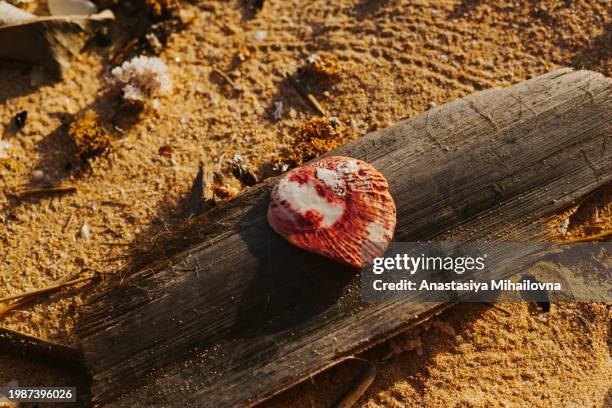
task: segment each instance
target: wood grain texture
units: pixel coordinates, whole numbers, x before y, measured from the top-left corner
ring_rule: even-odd
[[[180,400],[184,405],[226,407],[256,403],[433,314],[445,305],[401,302],[366,304],[360,301],[359,273],[291,246],[269,228],[265,217],[271,187],[275,181],[271,179],[201,216],[166,241],[161,260],[137,268],[89,301],[90,311],[79,328],[86,363],[92,375],[93,403],[123,406],[164,406]],[[597,73],[563,69],[505,89],[487,90],[439,107],[381,131],[371,133],[330,153],[355,157],[371,163],[387,177],[398,211],[396,241],[418,241],[434,239],[513,241],[543,240],[546,233],[537,223],[612,179],[611,131],[612,114],[611,81]]]

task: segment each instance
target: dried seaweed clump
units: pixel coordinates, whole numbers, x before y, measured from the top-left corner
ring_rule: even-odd
[[[215,183],[212,184],[213,200],[215,204],[217,204],[232,197],[236,195],[236,193],[228,188],[219,184]]]
[[[175,5],[175,0],[144,0],[145,3],[150,14],[156,17],[162,17],[166,16],[170,14]]]
[[[83,115],[72,122],[69,127],[68,134],[75,144],[79,158],[84,161],[94,157],[108,150],[111,146],[111,140],[109,134],[100,122],[98,114],[92,110],[88,110]]]
[[[346,132],[344,126],[334,117],[323,117],[317,116],[303,122],[299,129],[297,139],[293,147],[289,149],[276,159],[276,163],[277,167],[281,167],[285,164],[291,167],[300,166],[305,162],[315,158],[322,154],[334,149],[344,142],[346,138]]]
[[[236,153],[233,157],[229,162],[231,172],[235,178],[239,180],[242,184],[250,187],[255,185],[260,181],[255,171],[244,159],[240,153]]]
[[[298,75],[301,77],[310,77],[314,79],[318,79],[331,80],[337,78],[340,72],[339,66],[337,60],[332,55],[324,54],[319,55],[317,54],[313,54],[306,59],[306,65],[299,70]]]
[[[139,104],[143,104],[157,96],[165,95],[171,91],[172,87],[172,83],[167,66],[161,59],[154,57],[138,56],[129,61],[125,62],[120,66],[114,68],[111,72],[113,77],[114,83],[122,87],[123,97],[128,102]]]

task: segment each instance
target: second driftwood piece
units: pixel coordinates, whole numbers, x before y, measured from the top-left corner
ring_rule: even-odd
[[[358,272],[292,246],[270,229],[265,217],[274,180],[269,180],[223,205],[216,207],[166,239],[157,251],[136,262],[132,270],[89,302],[90,311],[78,328],[85,361],[91,374],[93,402],[97,405],[130,406],[165,406],[180,401],[183,405],[227,407],[254,404],[412,325],[437,310],[439,304],[412,302],[362,303]],[[612,179],[612,96],[612,81],[596,73],[564,69],[509,88],[484,91],[437,108],[386,129],[369,134],[342,147],[330,154],[350,156],[369,162],[386,176],[397,205],[396,241],[451,240],[460,241],[524,241],[544,239],[546,232],[538,223]]]
[[[49,70],[50,73],[59,78],[63,75],[61,71],[69,65],[69,57],[80,52],[87,40],[83,33],[115,18],[111,10],[106,10],[100,13],[91,15],[37,17],[30,19],[21,18],[4,25],[0,25],[0,57],[22,61],[40,65]]]

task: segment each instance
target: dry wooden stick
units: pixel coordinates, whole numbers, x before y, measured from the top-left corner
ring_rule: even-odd
[[[34,300],[34,296],[30,297],[27,297],[20,300],[12,303],[2,308],[0,308],[0,318],[4,317],[7,314],[13,310],[17,308],[21,307]]]
[[[16,308],[21,307],[38,298],[43,295],[56,290],[94,279],[96,275],[83,278],[78,277],[86,270],[82,270],[69,275],[68,275],[58,280],[49,286],[20,294],[7,296],[0,299],[0,303],[2,303],[17,299],[19,299],[1,308],[0,309],[0,318]]]
[[[74,216],[74,213],[71,213],[70,215],[63,226],[61,232],[64,233],[65,233],[72,220]]]
[[[213,175],[210,169],[210,164],[203,161],[199,162],[199,170],[194,180],[187,200],[187,204],[185,213],[187,219],[190,219],[199,215],[211,208],[214,204],[214,194],[212,188]]]
[[[355,357],[350,358],[353,359],[358,360],[368,364],[368,367],[350,389],[336,405],[336,408],[351,408],[367,390],[376,378],[377,371],[375,365],[369,361]]]
[[[44,294],[65,287],[74,285],[90,280],[94,278],[94,276],[91,276],[83,278],[68,281],[63,283],[57,283],[46,286],[42,288],[36,289],[18,294],[10,295],[0,298],[0,303],[11,301],[17,299]]]
[[[574,238],[562,241],[564,243],[568,243],[587,242],[603,240],[612,236],[612,230],[608,230],[601,233],[588,236],[584,237]]]
[[[81,270],[65,276],[59,279],[52,283],[52,285],[56,285],[68,282],[79,278],[82,273],[88,269],[84,269],[82,270]],[[2,302],[11,299],[0,298],[0,302]],[[28,294],[30,293],[26,293],[26,297]]]
[[[110,60],[112,66],[115,66],[120,65],[128,51],[135,46],[139,42],[139,38],[133,38],[129,40],[128,40],[111,59],[111,62]]]
[[[126,242],[101,242],[98,244],[108,246],[128,246],[132,245],[132,243]]]
[[[225,73],[219,69],[215,68],[212,68],[212,72],[216,73],[218,75],[225,80],[228,84],[232,86],[233,90],[237,92],[241,92],[242,91],[240,87]]]
[[[24,197],[33,195],[50,194],[61,194],[72,193],[77,191],[77,187],[72,185],[62,185],[58,186],[38,188],[24,189],[18,192],[20,197]]]
[[[316,113],[322,116],[326,116],[327,113],[314,96],[306,91],[296,79],[290,74],[286,74],[286,78],[295,89],[302,98],[304,98],[309,105],[316,111]]]

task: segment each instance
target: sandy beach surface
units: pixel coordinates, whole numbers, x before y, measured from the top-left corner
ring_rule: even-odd
[[[168,65],[173,85],[171,93],[149,101],[135,121],[118,116],[120,98],[110,82],[111,58],[132,27],[119,18],[114,44],[104,47],[91,43],[73,59],[61,82],[22,63],[0,61],[0,199],[0,297],[38,288],[85,268],[111,275],[122,266],[130,249],[181,220],[185,200],[201,159],[214,164],[222,189],[236,193],[247,187],[232,175],[228,163],[238,156],[261,180],[293,165],[291,159],[300,130],[315,114],[285,78],[317,57],[335,70],[329,78],[314,77],[306,84],[324,108],[344,125],[338,144],[480,90],[511,85],[563,66],[593,70],[608,76],[612,74],[612,3],[608,1],[404,1],[382,0],[294,1],[266,0],[261,11],[253,12],[240,1],[181,2],[187,25],[172,35],[158,56]],[[612,405],[612,366],[610,359],[610,304],[554,304],[550,313],[539,313],[525,304],[506,303],[497,305],[461,304],[443,313],[431,323],[364,354],[364,358],[377,362],[378,377],[357,405],[368,407],[447,407],[524,406],[603,407]],[[76,345],[74,328],[86,296],[96,291],[96,283],[64,291],[0,317],[0,326],[61,343]],[[331,406],[364,368],[356,361],[333,368],[263,404],[269,407],[308,407]],[[568,209],[549,228],[558,239],[592,235],[610,229],[612,208],[609,190],[597,193],[589,203]],[[0,386],[14,379],[25,385],[83,384],[83,373],[0,352]],[[110,151],[83,164],[67,132],[70,123],[89,109],[97,112],[113,140]],[[18,198],[20,188],[36,188],[48,183],[76,186],[75,193]],[[46,13],[44,2],[29,1],[21,7],[33,12]],[[23,111],[29,112],[23,130],[16,127],[14,116]],[[571,221],[564,238],[558,229],[569,217]]]

